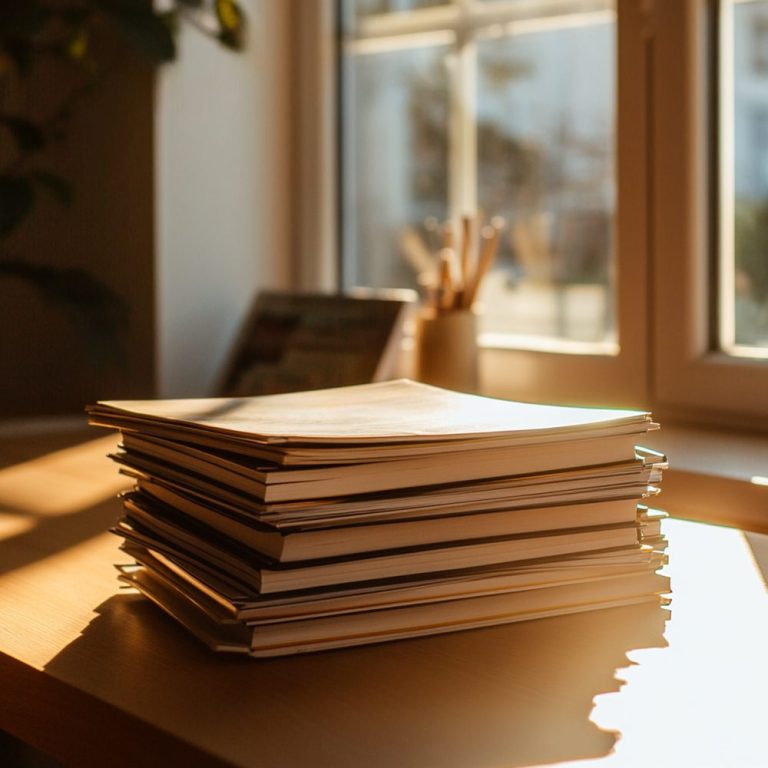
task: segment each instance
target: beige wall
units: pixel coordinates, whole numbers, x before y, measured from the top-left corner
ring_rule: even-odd
[[[239,324],[258,288],[287,286],[290,276],[288,170],[289,166],[287,4],[270,0],[247,0],[243,4],[250,21],[247,50],[236,55],[211,43],[192,28],[182,29],[179,63],[161,71],[158,84],[156,120],[156,171],[157,217],[156,254],[157,377],[159,395],[173,397],[210,395]]]

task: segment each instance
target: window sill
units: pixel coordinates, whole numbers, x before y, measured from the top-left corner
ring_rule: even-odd
[[[671,468],[665,472],[659,503],[671,516],[734,526],[751,531],[768,532],[768,436],[745,434],[727,430],[686,427],[674,425],[662,425],[662,430],[651,434],[647,442],[649,446],[666,454]]]

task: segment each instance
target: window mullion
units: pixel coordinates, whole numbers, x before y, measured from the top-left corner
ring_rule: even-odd
[[[476,80],[477,76],[476,49],[470,14],[470,2],[462,0],[460,21],[457,29],[455,54],[452,59],[451,86],[451,115],[449,161],[449,209],[454,220],[458,220],[461,215],[475,211],[477,207],[477,177]]]

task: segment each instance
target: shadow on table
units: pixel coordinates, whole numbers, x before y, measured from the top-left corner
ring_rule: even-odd
[[[34,528],[17,534],[7,539],[0,539],[0,575],[1,575],[64,551],[105,532],[113,525],[120,511],[119,503],[113,498],[101,503],[69,515],[54,518],[36,519]],[[119,542],[115,538],[115,551]]]
[[[126,594],[106,600],[85,632],[47,665],[47,670],[59,679],[77,681],[78,685],[160,727],[237,764],[334,766],[386,765],[451,768],[531,765],[607,755],[618,735],[600,730],[589,719],[595,695],[619,689],[614,671],[629,664],[625,654],[632,649],[667,646],[662,636],[668,612],[652,603],[364,647],[267,660],[212,654],[148,601]]]
[[[15,440],[7,437],[0,450],[0,575],[65,551],[107,531],[119,516],[120,506],[115,497],[119,490],[129,485],[128,480],[120,476],[105,456],[116,445],[117,439],[114,435],[94,439],[92,434],[80,430],[34,440],[23,435]]]

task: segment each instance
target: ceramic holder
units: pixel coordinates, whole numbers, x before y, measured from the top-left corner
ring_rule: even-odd
[[[478,388],[478,348],[477,343],[478,317],[475,311],[468,309],[457,309],[438,312],[428,312],[416,318],[414,341],[415,362],[415,378],[420,381],[449,389],[474,393]]]

